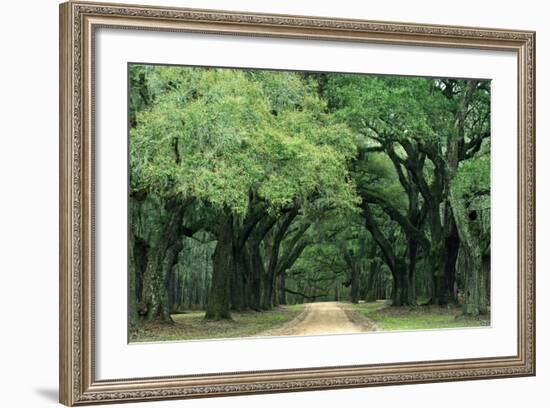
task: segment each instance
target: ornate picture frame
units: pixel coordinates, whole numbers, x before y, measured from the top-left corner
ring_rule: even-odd
[[[60,402],[69,406],[94,403],[123,402],[312,390],[527,376],[535,375],[535,32],[527,31],[431,25],[221,11],[94,3],[71,1],[60,5],[60,342]],[[276,38],[440,47],[448,48],[509,51],[517,54],[517,121],[518,195],[517,300],[517,353],[513,355],[446,360],[277,370],[100,380],[96,379],[95,320],[95,206],[94,50],[96,30],[102,27],[151,31],[205,33]]]

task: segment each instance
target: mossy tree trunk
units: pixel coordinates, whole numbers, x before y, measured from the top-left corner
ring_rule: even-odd
[[[377,290],[379,285],[378,282],[380,279],[380,264],[381,262],[379,258],[375,258],[375,259],[371,261],[369,267],[366,282],[363,299],[367,302],[372,302],[377,300]]]
[[[129,228],[128,237],[128,324],[129,330],[133,330],[138,326],[139,320],[137,300],[136,294],[137,266],[135,260],[134,250],[135,238],[131,228]]]
[[[464,278],[464,301],[463,314],[472,316],[488,313],[487,278],[484,273],[487,268],[483,266],[483,256],[482,251],[475,239],[473,232],[470,227],[470,221],[467,214],[467,210],[463,200],[456,188],[451,185],[450,194],[451,202],[461,243],[459,257]]]
[[[284,270],[279,274],[278,296],[278,301],[280,305],[285,305],[287,304],[286,289],[286,280],[287,272],[288,271]]]
[[[406,262],[403,262],[403,258],[397,255],[388,239],[384,236],[372,214],[368,204],[363,203],[363,213],[365,217],[366,227],[371,233],[374,240],[380,248],[382,253],[382,257],[392,273],[393,280],[392,285],[392,304],[395,306],[413,306],[417,303],[414,297],[414,290],[410,288],[415,286],[414,277],[411,277],[408,271]]]
[[[139,314],[148,320],[154,320],[171,321],[170,316],[171,307],[168,298],[170,275],[174,266],[177,261],[177,257],[181,247],[183,232],[183,217],[186,209],[190,203],[189,201],[183,201],[172,199],[165,204],[166,214],[161,225],[159,226],[160,234],[157,240],[148,250],[147,263],[143,275],[143,283],[142,298],[140,303]]]
[[[352,268],[351,285],[351,291],[350,295],[352,304],[353,303],[357,303],[359,302],[360,294],[360,281],[361,269],[360,265],[356,264],[355,264],[353,270]]]
[[[278,271],[280,270],[280,258],[281,244],[290,226],[298,214],[298,209],[293,209],[285,214],[272,231],[269,248],[268,262],[262,280],[262,285],[261,308],[264,310],[268,310],[272,309],[274,305],[275,285]]]
[[[349,272],[349,281],[344,285],[348,285],[351,287],[350,292],[350,299],[352,303],[358,303],[360,298],[361,286],[361,278],[362,266],[361,264],[363,261],[362,257],[355,255],[352,250],[346,250],[343,255]]]
[[[266,270],[261,248],[262,242],[266,236],[272,229],[277,221],[276,217],[269,215],[265,215],[251,234],[246,245],[249,257],[248,293],[249,291],[248,304],[251,310],[260,311],[262,308],[262,292],[265,276],[266,278]]]
[[[240,248],[234,246],[234,268],[232,269],[232,273],[230,287],[231,298],[230,301],[232,310],[241,311],[248,309],[247,287],[250,274],[249,263],[249,257],[246,245]]]
[[[230,288],[231,276],[234,272],[235,266],[234,251],[233,218],[230,214],[225,219],[221,226],[216,246],[213,255],[213,269],[210,293],[208,299],[208,303],[205,318],[214,320],[231,319],[230,308]]]
[[[262,279],[265,275],[265,269],[260,247],[261,241],[254,239],[249,244],[250,265],[249,286],[249,305],[252,310],[259,311],[261,310],[261,301]]]
[[[392,302],[392,306],[416,306],[416,300],[412,289],[414,286],[414,282],[412,282],[407,272],[407,265],[403,262],[396,260],[392,271],[393,279]]]
[[[452,197],[452,184],[460,162],[476,152],[481,145],[482,136],[475,141],[480,141],[479,145],[474,144],[470,150],[465,149],[465,127],[466,119],[477,85],[476,81],[469,81],[460,94],[454,115],[455,119],[454,125],[456,133],[447,139],[445,153],[435,154],[434,149],[427,149],[428,154],[434,163],[436,168],[435,173],[438,187],[436,194],[438,206],[433,208],[432,215],[432,234],[432,244],[435,240],[441,252],[437,253],[438,266],[434,271],[438,274],[434,281],[434,303],[444,305],[457,302],[454,288],[456,277],[456,266],[458,254],[461,243],[464,243],[464,228],[469,228],[462,224],[468,221],[461,216],[457,216],[456,211],[461,211],[466,209],[457,208],[457,197]],[[449,84],[447,97],[451,98],[455,97],[450,90],[454,88]],[[433,227],[436,220],[441,225],[435,231]],[[467,247],[464,252],[471,252]],[[439,207],[443,205],[443,212]]]

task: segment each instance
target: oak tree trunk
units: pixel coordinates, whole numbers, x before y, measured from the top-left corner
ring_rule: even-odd
[[[143,276],[143,284],[142,299],[139,310],[140,314],[148,320],[154,320],[171,321],[170,316],[169,303],[167,297],[169,277],[178,255],[181,242],[183,213],[185,209],[185,204],[174,201],[166,203],[167,215],[162,225],[160,235],[154,246],[150,247],[148,252],[147,263]]]
[[[213,265],[212,279],[205,318],[214,320],[231,319],[230,308],[230,288],[231,276],[235,267],[235,263],[233,245],[233,217],[228,215],[220,230],[217,243],[212,257]]]

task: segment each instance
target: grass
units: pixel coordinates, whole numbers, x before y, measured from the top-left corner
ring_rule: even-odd
[[[281,326],[297,317],[303,309],[304,305],[292,305],[290,306],[281,306],[272,310],[260,312],[249,311],[232,313],[232,320],[212,321],[204,319],[205,311],[193,311],[172,315],[173,324],[158,322],[144,322],[141,328],[130,334],[130,342],[153,342],[200,339],[219,339],[224,338],[247,337],[257,335],[264,331]]]
[[[488,315],[476,317],[467,317],[461,315],[461,309],[457,307],[422,306],[412,307],[390,307],[383,301],[363,303],[355,305],[358,311],[375,322],[381,331],[404,330],[416,330],[471,327],[486,326],[490,325],[490,318]]]

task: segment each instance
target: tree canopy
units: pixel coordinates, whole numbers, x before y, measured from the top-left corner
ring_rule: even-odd
[[[490,220],[490,81],[367,75],[139,65],[129,67],[129,102],[130,212],[129,263],[132,322],[139,323],[140,318],[170,320],[170,313],[177,308],[204,308],[208,319],[230,318],[232,310],[265,310],[282,303],[296,303],[327,299],[345,299],[356,303],[361,299],[391,298],[393,305],[437,304],[442,305],[461,303],[465,314],[488,313],[489,302]]]

